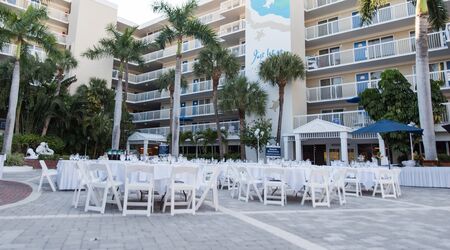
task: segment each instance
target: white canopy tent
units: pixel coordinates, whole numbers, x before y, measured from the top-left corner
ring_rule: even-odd
[[[128,138],[127,143],[127,151],[131,150],[130,149],[130,144],[136,144],[143,145],[144,147],[144,155],[147,155],[148,147],[149,143],[153,143],[158,144],[156,143],[166,142],[167,140],[163,135],[155,134],[143,133],[139,132],[135,132]]]

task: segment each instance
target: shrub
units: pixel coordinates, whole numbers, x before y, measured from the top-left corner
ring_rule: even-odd
[[[439,154],[438,157],[439,161],[444,162],[450,162],[450,155],[444,154]]]
[[[13,151],[18,152],[26,152],[27,148],[31,148],[34,150],[38,147],[41,142],[47,142],[49,147],[50,148],[56,152],[61,152],[65,146],[65,145],[64,141],[60,138],[56,136],[47,136],[41,137],[40,135],[34,134],[16,134],[18,135],[14,135],[13,142]]]
[[[7,155],[7,158],[4,164],[6,166],[23,166],[24,164],[24,156],[22,154],[18,153],[14,153],[14,154]]]
[[[58,154],[53,154],[55,155],[39,155],[38,159],[41,160],[58,160],[62,157]]]

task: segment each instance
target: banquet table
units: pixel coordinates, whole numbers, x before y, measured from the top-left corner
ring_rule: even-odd
[[[402,186],[421,187],[447,188],[450,188],[450,167],[403,167],[400,176],[400,183]]]

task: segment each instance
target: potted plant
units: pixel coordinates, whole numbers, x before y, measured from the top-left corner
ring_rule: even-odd
[[[439,166],[446,167],[450,167],[450,155],[444,154],[439,154],[438,156],[439,162]]]

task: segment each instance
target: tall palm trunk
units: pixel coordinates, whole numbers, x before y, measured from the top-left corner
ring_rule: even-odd
[[[240,131],[239,132],[240,134],[244,132],[245,128],[245,112],[241,110],[239,110],[239,127]],[[240,141],[240,150],[241,160],[245,160],[246,158],[246,154],[245,145],[242,139]]]
[[[422,138],[425,151],[425,159],[430,160],[437,160],[437,155],[435,137],[433,112],[432,108],[431,91],[429,69],[428,46],[428,38],[427,34],[428,30],[428,9],[426,0],[418,0],[416,7],[416,22],[415,26],[416,46],[416,58],[417,90],[420,121],[420,125],[423,130],[423,134]]]
[[[179,130],[180,124],[179,120],[180,114],[180,98],[181,76],[181,61],[182,57],[181,52],[182,39],[178,39],[177,49],[176,64],[175,70],[174,93],[174,101],[173,105],[172,126],[172,155],[177,159],[179,155]]]
[[[21,133],[21,123],[22,108],[23,98],[19,90],[18,98],[18,102],[16,110],[15,123],[15,133]],[[19,86],[20,86],[20,82],[19,81]],[[20,87],[19,88],[20,91]]]
[[[3,154],[11,154],[12,143],[14,132],[15,123],[17,107],[19,91],[20,75],[20,56],[17,56],[14,66],[13,74],[10,92],[9,101],[8,112],[6,120],[2,151]],[[18,44],[17,49],[17,53],[20,54],[20,44]]]
[[[284,83],[280,83],[279,86],[279,114],[278,118],[277,137],[277,143],[280,144],[281,136],[282,124],[283,116],[284,98],[284,92],[286,84]]]
[[[60,95],[61,90],[61,86],[63,78],[63,73],[61,69],[59,69],[57,80],[57,88],[54,96],[56,97]],[[50,116],[52,115],[48,115],[45,120],[44,123],[44,125],[41,134],[42,137],[46,136],[46,135],[48,131],[49,125],[52,117]]]
[[[172,134],[172,124],[173,116],[174,102],[173,97],[174,99],[174,89],[169,87],[169,96],[170,102],[169,115],[170,119],[169,130]],[[172,148],[174,147],[170,147],[170,151],[172,155]]]
[[[225,157],[224,156],[222,141],[222,135],[220,125],[219,115],[218,106],[218,92],[219,78],[215,77],[213,79],[213,104],[216,127],[217,136],[219,147],[219,160],[221,160]]]
[[[125,103],[127,100],[128,91],[129,81],[129,67],[128,62],[125,62],[125,81],[124,98]]]
[[[112,142],[112,149],[115,150],[119,149],[120,139],[120,133],[121,133],[120,129],[122,113],[123,87],[122,88],[123,82],[123,61],[120,66],[117,85],[116,84],[115,100],[114,119],[113,123]]]

